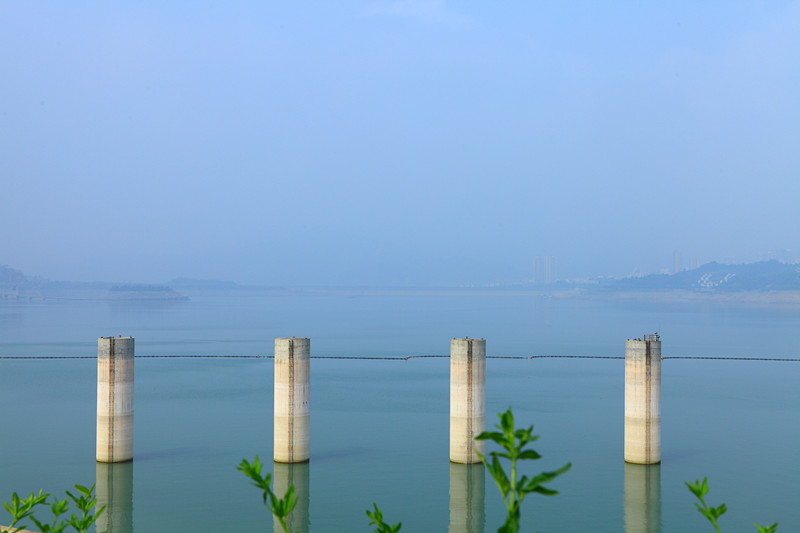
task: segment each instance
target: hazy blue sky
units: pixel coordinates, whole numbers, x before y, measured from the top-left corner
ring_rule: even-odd
[[[58,280],[161,281],[180,276],[285,284],[492,282],[529,279],[534,255],[555,255],[560,278],[670,269],[673,249],[702,261],[731,258],[750,260],[779,247],[800,251],[800,2],[451,2],[419,1],[255,2],[0,2],[0,262]]]

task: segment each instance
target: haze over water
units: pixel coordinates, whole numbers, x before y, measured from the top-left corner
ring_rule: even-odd
[[[96,338],[131,334],[142,355],[271,355],[274,336],[309,336],[313,355],[356,356],[446,355],[450,337],[485,337],[489,356],[572,355],[622,356],[625,339],[659,331],[665,355],[799,357],[797,304],[746,306],[700,298],[696,303],[552,297],[527,290],[536,257],[559,279],[657,272],[709,261],[796,260],[800,249],[800,150],[800,2],[543,3],[458,4],[441,0],[352,0],[332,3],[146,2],[131,4],[0,2],[0,126],[0,264],[21,270],[34,288],[38,279],[160,284],[175,278],[219,279],[281,289],[196,293],[186,302],[113,303],[96,300],[0,301],[0,356],[84,356],[90,359],[0,359],[0,494],[45,489],[59,494],[75,481],[123,496],[114,506],[115,532],[270,530],[272,522],[235,466],[244,457],[272,457],[272,363],[270,359],[136,359],[135,463],[106,471],[94,462]],[[526,507],[526,526],[544,531],[677,533],[705,528],[682,481],[709,475],[712,502],[728,502],[730,530],[781,521],[780,531],[798,531],[798,363],[665,360],[663,370],[663,466],[644,471],[622,465],[622,361],[594,359],[490,359],[487,368],[487,416],[513,405],[520,424],[535,423],[545,470],[573,460],[574,468],[556,484],[562,495]],[[447,359],[397,361],[312,359],[312,462],[279,478],[307,486],[311,531],[367,530],[364,510],[377,500],[390,520],[404,522],[403,531],[438,531],[469,521],[494,531],[503,513],[490,479],[481,498],[480,478],[447,462]],[[500,285],[505,291],[463,289]]]
[[[192,293],[190,302],[117,304],[100,301],[52,301],[0,306],[0,355],[95,355],[98,335],[134,335],[137,355],[271,355],[274,336],[310,336],[312,355],[369,356],[447,355],[451,336],[486,337],[488,355],[624,355],[624,339],[660,329],[664,355],[798,357],[798,321],[796,308],[671,305],[547,298],[540,294],[461,290],[457,291],[371,291]],[[800,465],[794,460],[800,429],[798,422],[800,363],[664,360],[662,382],[663,452],[658,497],[643,507],[631,504],[630,487],[643,485],[642,477],[622,462],[623,369],[622,360],[523,359],[487,361],[487,423],[512,404],[519,424],[535,424],[538,451],[545,457],[528,474],[573,461],[573,469],[553,485],[562,493],[554,498],[525,501],[525,527],[554,532],[693,531],[705,528],[682,481],[709,476],[712,502],[726,501],[730,510],[724,519],[730,530],[779,521],[787,532],[800,527],[794,490],[800,480]],[[291,474],[308,486],[310,531],[368,530],[363,511],[377,501],[391,522],[403,521],[403,531],[439,532],[460,516],[450,514],[454,495],[468,478],[447,462],[449,362],[445,358],[398,361],[312,359],[311,373],[311,460],[307,471]],[[136,359],[134,462],[127,479],[132,495],[126,524],[139,531],[271,530],[271,523],[256,492],[234,468],[242,458],[259,454],[272,471],[272,359]],[[94,461],[96,364],[94,360],[0,360],[0,385],[9,407],[1,412],[0,493],[44,489],[58,494],[75,482],[90,484],[98,477]],[[503,517],[498,492],[486,478],[484,504],[467,507],[485,519],[485,531],[495,531]],[[638,511],[660,516],[662,528],[639,529]]]
[[[506,2],[501,6],[429,0],[359,0],[330,3],[141,3],[99,6],[89,2],[3,2],[0,11],[0,113],[0,144],[3,148],[0,263],[51,279],[159,282],[182,276],[272,285],[480,284],[529,280],[534,256],[556,256],[558,278],[653,272],[672,267],[674,250],[688,261],[752,261],[785,249],[796,260],[800,246],[798,215],[800,112],[800,5],[797,1],[640,4]]]

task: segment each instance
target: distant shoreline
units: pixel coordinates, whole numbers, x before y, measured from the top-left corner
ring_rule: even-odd
[[[673,303],[696,303],[705,302],[762,305],[800,305],[800,291],[789,290],[785,291],[745,291],[709,292],[682,290],[652,290],[650,291],[616,291],[612,292],[590,291],[580,295],[581,297],[630,301],[643,301]]]
[[[294,292],[302,294],[325,294],[355,297],[364,296],[420,295],[433,296],[447,296],[466,295],[475,296],[504,294],[508,296],[553,299],[572,299],[605,300],[675,303],[726,303],[744,305],[800,305],[800,291],[795,290],[775,291],[696,291],[681,289],[661,289],[626,291],[579,287],[568,289],[561,287],[510,287],[326,287],[286,288],[286,292]]]
[[[262,294],[266,297],[276,294],[325,295],[348,297],[382,297],[418,295],[431,297],[476,296],[499,296],[544,299],[574,299],[673,304],[692,304],[703,303],[768,306],[800,306],[800,290],[748,291],[736,291],[669,289],[618,290],[596,287],[568,287],[555,285],[549,286],[446,287],[367,287],[349,286],[333,287],[238,287],[232,290],[202,289],[186,290],[180,293],[173,290],[161,291],[110,291],[94,288],[77,288],[56,290],[22,291],[4,295],[0,303],[20,303],[49,300],[89,300],[119,303],[132,302],[177,302],[189,300],[193,296],[212,295]]]

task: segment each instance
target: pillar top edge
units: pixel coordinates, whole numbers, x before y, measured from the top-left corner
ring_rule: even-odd
[[[310,340],[310,338],[308,337],[276,337],[275,339],[276,341],[281,340]]]
[[[458,337],[455,337],[450,340],[461,340],[459,341],[468,340],[472,340],[485,341],[485,339],[483,338],[472,338],[466,337],[462,338]]]
[[[135,337],[129,336],[123,336],[119,335],[121,336],[115,336],[99,337],[99,339],[122,339],[126,340],[128,339],[132,339]]]
[[[660,343],[660,337],[658,333],[654,333],[656,334],[651,334],[645,335],[641,338],[625,339],[628,341],[651,342],[655,341],[659,341]]]

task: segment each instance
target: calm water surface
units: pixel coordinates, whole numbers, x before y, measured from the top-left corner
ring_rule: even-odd
[[[275,336],[311,336],[312,355],[391,356],[448,353],[450,337],[486,337],[488,355],[624,355],[624,339],[659,330],[665,355],[800,357],[800,309],[785,307],[740,307],[717,304],[657,304],[549,298],[534,293],[443,291],[367,291],[192,294],[191,302],[110,304],[102,301],[57,301],[0,304],[0,355],[95,356],[97,336],[134,335],[137,354],[271,355]],[[535,425],[537,450],[544,456],[528,473],[573,462],[572,470],[552,485],[562,493],[554,498],[532,497],[524,503],[523,530],[549,532],[678,532],[706,530],[682,481],[709,476],[712,503],[726,502],[730,510],[723,519],[730,531],[753,531],[752,523],[781,522],[780,531],[800,531],[800,509],[796,504],[800,479],[800,363],[664,360],[662,380],[662,466],[637,468],[622,462],[623,368],[622,360],[492,359],[487,362],[487,419],[512,404],[518,422]],[[271,531],[273,525],[256,492],[234,468],[242,458],[258,454],[272,470],[272,360],[264,358],[230,359],[141,359],[136,359],[135,458],[133,464],[106,466],[94,462],[96,362],[90,359],[0,360],[3,408],[0,412],[0,495],[43,489],[59,494],[73,483],[94,484],[112,501],[113,532],[222,531]],[[364,510],[377,501],[390,522],[402,521],[407,532],[496,531],[504,514],[498,491],[481,469],[448,464],[449,368],[447,359],[395,361],[314,359],[311,373],[311,463],[275,469],[276,483],[303,488],[296,528],[316,532],[369,531]]]

